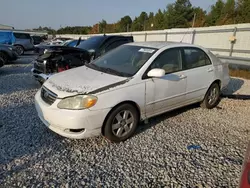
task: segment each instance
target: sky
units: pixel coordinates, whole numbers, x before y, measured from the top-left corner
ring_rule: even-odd
[[[87,25],[91,26],[96,23],[104,19],[109,23],[117,22],[122,16],[129,15],[133,19],[135,16],[139,16],[142,11],[149,12],[156,12],[160,9],[166,9],[167,4],[175,2],[175,0],[1,0],[0,13],[0,24],[12,26],[16,29],[29,29],[47,26],[56,29],[67,26],[83,26]],[[209,6],[215,3],[215,0],[191,0],[192,6],[198,6],[206,10],[210,8]]]

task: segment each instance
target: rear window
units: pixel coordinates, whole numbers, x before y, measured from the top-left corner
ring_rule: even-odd
[[[19,39],[31,39],[30,35],[25,33],[14,33],[14,36]]]
[[[93,49],[96,50],[101,45],[105,38],[106,37],[100,36],[96,36],[92,37],[88,39],[83,42],[78,46],[76,47],[87,50]]]

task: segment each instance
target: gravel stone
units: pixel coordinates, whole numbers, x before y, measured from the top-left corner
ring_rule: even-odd
[[[249,125],[250,119],[249,113],[250,107],[250,100],[243,100],[223,98],[217,108],[210,110],[201,109],[198,105],[193,105],[168,113],[150,119],[147,124],[141,123],[135,136],[122,143],[116,144],[109,142],[101,136],[82,140],[74,140],[63,138],[48,130],[38,118],[34,105],[34,96],[40,86],[32,77],[30,72],[33,55],[23,57],[14,63],[0,68],[0,187],[237,187],[250,131]],[[232,78],[228,87],[224,90],[222,94],[235,94],[250,95],[250,81],[238,78]],[[200,145],[201,149],[187,150],[188,145]]]

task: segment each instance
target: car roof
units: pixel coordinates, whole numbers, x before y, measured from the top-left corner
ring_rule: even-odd
[[[122,38],[132,38],[132,36],[128,36],[116,35],[98,35],[94,36],[90,37],[90,38],[94,37],[99,38],[115,38],[113,37]]]
[[[160,49],[168,46],[171,47],[179,47],[186,46],[193,47],[197,47],[201,48],[199,46],[187,43],[173,42],[157,41],[152,41],[148,42],[139,42],[129,43],[125,45],[141,46],[144,47],[153,48]]]

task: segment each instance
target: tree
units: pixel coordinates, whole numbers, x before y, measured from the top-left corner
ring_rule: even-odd
[[[218,0],[215,5],[212,6],[211,9],[210,13],[207,15],[206,24],[208,26],[215,26],[218,22],[222,14],[222,10],[224,9],[225,5],[223,1],[222,0]]]
[[[152,12],[150,12],[148,18],[148,22],[146,26],[146,30],[151,30],[155,28],[154,25],[154,13]],[[153,27],[151,27],[151,24],[153,24]]]
[[[168,25],[169,28],[182,28],[189,27],[194,15],[194,11],[192,6],[189,0],[177,0],[176,2],[167,6],[166,15],[166,21]]]
[[[103,21],[99,22],[99,33],[105,33],[106,31],[107,22],[105,20],[101,20]]]
[[[130,16],[125,16],[122,18],[121,19],[117,24],[118,24],[118,29],[119,27],[118,31],[121,32],[125,32],[130,30],[132,24],[132,20]]]
[[[239,23],[249,23],[250,21],[250,0],[238,0],[237,5],[236,11],[237,15],[236,16],[236,22]]]
[[[195,18],[194,27],[203,27],[205,23],[206,19],[206,13],[203,9],[199,7],[195,7],[194,10]],[[192,23],[194,22],[190,23],[190,25],[194,24]]]
[[[146,26],[148,22],[148,16],[146,12],[142,12],[138,18],[140,25],[141,23],[141,27],[142,29],[140,30],[146,30]]]
[[[148,22],[148,16],[146,12],[142,12],[139,17],[135,17],[135,18],[132,24],[132,30],[135,31],[141,31],[146,30],[146,26]]]
[[[154,21],[154,29],[158,29],[158,30],[166,28],[165,27],[165,21],[163,12],[159,9],[157,13],[155,14]]]
[[[235,21],[236,12],[235,11],[235,0],[227,0],[224,6],[224,7],[221,12],[221,16],[220,16],[219,20],[216,21],[217,25],[233,24]]]

